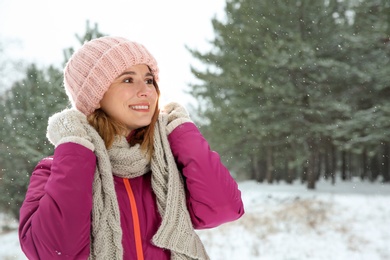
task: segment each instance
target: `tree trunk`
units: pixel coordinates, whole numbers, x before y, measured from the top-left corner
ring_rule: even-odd
[[[341,178],[344,182],[347,178],[347,174],[346,172],[347,166],[347,155],[346,151],[343,150],[341,156],[342,156],[341,160],[342,158],[341,174]]]
[[[331,163],[330,159],[330,155],[329,144],[324,154],[324,177],[327,181],[331,175],[331,167],[330,163]]]
[[[371,175],[370,173],[369,179],[372,183],[373,182],[377,179],[378,173],[380,170],[380,164],[378,159],[378,155],[376,155],[371,158],[370,166],[371,170]]]
[[[295,178],[295,174],[294,167],[292,167],[292,165],[294,161],[293,157],[291,156],[287,162],[286,165],[286,173],[287,171],[286,181],[288,184],[292,184]]]
[[[264,180],[266,168],[266,163],[265,161],[260,159],[258,154],[252,154],[251,161],[251,179],[256,181],[257,182],[262,183]]]
[[[336,181],[335,179],[336,175],[337,163],[337,152],[334,145],[332,143],[331,146],[331,172],[332,184],[334,185]]]
[[[384,146],[383,159],[383,182],[390,182],[390,160],[389,162],[390,154],[390,143],[386,142]]]
[[[318,181],[320,178],[322,174],[321,175],[322,170],[323,158],[324,157],[323,153],[317,152],[317,157],[316,174],[316,180]]]
[[[269,184],[273,183],[274,177],[274,173],[273,156],[273,152],[271,147],[267,147],[267,156],[266,154],[267,162],[266,179]]]
[[[258,161],[257,156],[257,154],[252,154],[251,159],[251,174],[250,179],[258,181],[260,173]]]
[[[262,159],[261,160],[260,159],[258,163],[259,173],[259,177],[257,181],[261,183],[264,182],[265,178],[265,174],[267,170],[267,168],[266,161]]]
[[[318,163],[318,150],[317,152],[314,148],[310,153],[308,165],[307,178],[308,182],[307,185],[308,189],[315,189],[317,177],[316,175],[317,171],[316,170],[316,166]]]
[[[309,162],[307,159],[306,162],[303,163],[302,167],[301,182],[302,184],[306,182],[307,180],[308,166]]]
[[[254,156],[252,156],[250,168],[250,178],[251,180],[255,180],[257,179],[257,175],[256,168],[254,164],[255,164],[254,161]]]
[[[367,172],[368,170],[368,168],[367,153],[366,149],[364,149],[362,155],[362,171],[360,176],[361,180],[365,180],[368,176]]]
[[[318,164],[318,159],[319,153],[318,148],[314,140],[310,140],[308,141],[309,153],[308,165],[307,174],[307,181],[308,181],[307,185],[308,189],[315,189],[315,186],[317,178],[317,170],[316,168]]]
[[[350,152],[348,152],[347,155],[347,169],[346,174],[347,180],[351,180],[353,176],[354,171],[353,162],[353,154]]]

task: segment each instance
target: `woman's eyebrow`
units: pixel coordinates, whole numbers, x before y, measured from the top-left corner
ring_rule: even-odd
[[[135,75],[137,74],[133,71],[125,71],[121,73],[117,78],[119,78],[125,75]],[[147,76],[152,76],[153,78],[153,74],[150,72],[148,72],[144,75]]]
[[[121,73],[117,78],[119,78],[125,75],[136,75],[136,73],[132,71],[125,71]]]

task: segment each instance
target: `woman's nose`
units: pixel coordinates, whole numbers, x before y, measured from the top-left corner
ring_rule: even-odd
[[[139,83],[139,95],[142,96],[149,96],[151,92],[151,89],[149,85],[142,81],[142,82]]]

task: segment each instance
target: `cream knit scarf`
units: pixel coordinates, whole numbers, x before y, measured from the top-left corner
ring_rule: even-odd
[[[116,196],[112,174],[125,178],[133,178],[152,171],[152,187],[157,199],[158,210],[162,218],[162,223],[151,242],[161,248],[171,250],[171,259],[209,259],[202,243],[198,236],[194,231],[186,205],[185,191],[182,177],[177,167],[168,142],[167,133],[168,115],[161,113],[156,125],[154,135],[154,153],[149,163],[141,151],[139,145],[130,147],[124,137],[117,137],[112,147],[107,151],[103,141],[92,126],[84,126],[92,140],[97,158],[97,165],[93,185],[93,200],[91,246],[91,254],[89,259],[110,260],[123,258],[122,237],[119,208]]]

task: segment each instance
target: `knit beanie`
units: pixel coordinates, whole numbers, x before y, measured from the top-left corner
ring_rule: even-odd
[[[66,92],[72,104],[72,106],[88,116],[95,110],[100,107],[99,103],[115,78],[116,78],[125,70],[132,66],[140,64],[146,64],[150,69],[156,81],[158,81],[158,75],[159,71],[156,60],[143,45],[120,37],[104,36],[106,37],[97,38],[85,43],[79,50],[75,52],[67,63],[64,70],[64,84]]]

